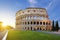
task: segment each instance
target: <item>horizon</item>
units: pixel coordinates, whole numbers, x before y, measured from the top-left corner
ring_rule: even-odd
[[[45,8],[46,9],[48,14],[51,21],[54,20],[56,21],[57,19],[59,22],[59,26],[60,24],[60,17],[59,19],[60,15],[59,13],[60,13],[59,9],[60,11],[60,7],[59,3],[60,5],[60,0],[43,0],[45,1],[41,0],[0,0],[0,21],[2,21],[2,22],[7,24],[8,25],[14,26],[15,28],[15,18],[16,12],[22,9],[22,10],[28,8],[28,7],[32,7]]]

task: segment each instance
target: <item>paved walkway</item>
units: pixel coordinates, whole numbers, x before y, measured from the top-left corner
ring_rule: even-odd
[[[55,34],[60,36],[60,29],[58,32],[54,31],[56,32],[44,31],[40,31],[42,32],[51,34]]]
[[[60,30],[57,32],[52,32],[52,33],[60,35]]]
[[[60,32],[46,32],[44,33],[55,34],[60,36]]]
[[[8,34],[8,30],[7,30],[3,38],[2,39],[2,40],[6,40]]]
[[[2,40],[2,33],[0,31],[0,40]]]
[[[48,31],[43,31],[41,30],[36,32],[43,32],[49,34],[54,34],[60,36],[60,29],[58,32],[54,31],[56,32],[50,31],[52,32]]]
[[[7,31],[2,31],[4,32],[0,32],[0,40],[2,40],[2,39],[4,36],[6,32]]]

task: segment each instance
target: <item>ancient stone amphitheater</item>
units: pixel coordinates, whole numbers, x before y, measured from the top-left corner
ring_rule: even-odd
[[[50,20],[49,19],[47,12],[45,8],[35,8],[29,7],[31,8],[22,9],[24,10],[19,10],[16,14],[16,29],[23,30],[51,30],[52,29],[52,25],[50,24],[52,24]]]

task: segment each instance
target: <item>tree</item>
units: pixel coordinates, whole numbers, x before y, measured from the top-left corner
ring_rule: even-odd
[[[54,21],[53,19],[52,26],[52,31],[55,31],[54,22]]]
[[[6,27],[7,30],[14,29],[12,26],[8,25]]]
[[[59,25],[57,20],[55,26],[55,31],[58,31],[59,29]]]

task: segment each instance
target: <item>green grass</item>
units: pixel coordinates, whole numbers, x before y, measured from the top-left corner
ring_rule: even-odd
[[[7,40],[60,40],[60,36],[52,34],[48,34],[41,32],[28,31],[21,31],[17,30],[19,31],[15,30],[10,30],[12,31],[9,31],[7,38]]]

